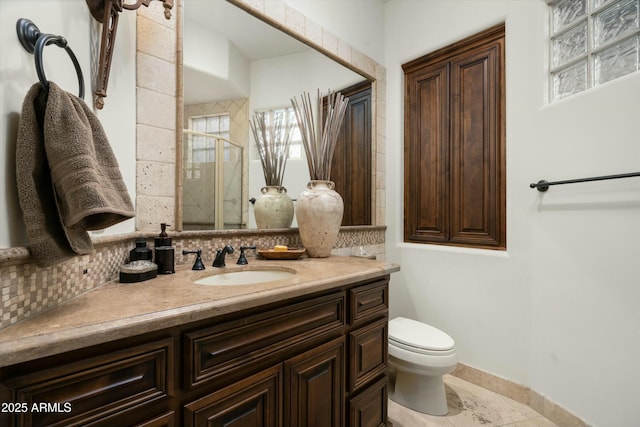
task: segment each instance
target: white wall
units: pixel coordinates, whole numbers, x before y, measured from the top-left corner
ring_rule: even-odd
[[[596,426],[636,426],[640,415],[636,388],[640,373],[640,283],[636,266],[640,243],[640,182],[639,178],[551,188],[545,196],[527,186],[541,179],[553,180],[638,171],[640,153],[640,96],[640,72],[549,106],[546,102],[546,36],[547,14],[545,1],[436,0],[422,1],[392,0],[385,2],[387,91],[387,258],[401,264],[402,271],[392,276],[391,314],[409,316],[441,328],[455,338],[461,362],[525,385]],[[507,252],[499,252],[403,243],[403,77],[401,64],[501,22],[506,22],[507,206]]]
[[[225,36],[195,20],[191,20],[183,27],[183,60],[184,66],[190,67],[223,79],[231,78],[229,60],[230,42]]]
[[[33,56],[23,49],[18,40],[16,32],[16,21],[23,17],[32,20],[42,32],[65,36],[80,64],[85,78],[85,101],[91,105],[91,39],[97,35],[92,28],[93,21],[85,1],[22,0],[0,0],[0,130],[0,210],[0,247],[24,246],[28,243],[16,192],[15,169],[15,152],[17,131],[24,97],[32,84],[38,81]],[[104,110],[97,113],[109,138],[131,196],[135,201],[135,34],[135,12],[124,12],[119,23],[115,51]],[[43,61],[46,77],[74,94],[78,94],[78,83],[73,64],[64,50],[54,46],[49,46],[44,49]],[[133,219],[107,229],[106,233],[119,233],[134,230]]]
[[[206,103],[213,99],[231,99],[248,97],[250,92],[250,63],[228,39],[225,35],[195,20],[189,20],[183,27],[183,49],[184,93],[185,103],[190,104]]]

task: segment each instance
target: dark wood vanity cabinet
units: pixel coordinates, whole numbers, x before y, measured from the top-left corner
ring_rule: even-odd
[[[330,427],[387,426],[387,375],[388,276],[379,278],[189,324],[0,369],[0,402],[9,403],[0,414],[0,425],[25,427],[48,426],[124,426],[157,427],[219,426]]]

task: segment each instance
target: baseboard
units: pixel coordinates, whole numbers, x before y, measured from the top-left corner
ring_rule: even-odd
[[[589,425],[571,412],[553,402],[544,396],[527,387],[467,365],[458,362],[457,368],[450,374],[459,378],[524,404],[530,407],[557,425],[564,427],[589,427]]]

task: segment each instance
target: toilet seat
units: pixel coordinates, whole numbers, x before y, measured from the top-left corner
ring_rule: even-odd
[[[442,331],[432,326],[410,319],[399,317],[392,319],[389,323],[389,344],[405,350],[420,354],[436,356],[442,356],[449,355],[455,352],[455,342],[451,337]]]

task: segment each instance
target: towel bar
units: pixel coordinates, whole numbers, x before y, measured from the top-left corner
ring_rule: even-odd
[[[536,188],[540,192],[545,192],[549,190],[549,186],[586,182],[606,180],[626,178],[633,177],[640,177],[640,172],[632,172],[634,173],[629,173],[613,175],[602,176],[583,178],[573,179],[551,182],[545,180],[541,180],[536,183],[532,183],[528,186],[531,188]]]
[[[81,68],[75,55],[68,45],[67,41],[64,37],[51,34],[43,34],[33,22],[25,18],[20,18],[15,25],[19,40],[27,52],[34,54],[36,71],[43,89],[48,93],[49,85],[45,75],[42,61],[43,47],[53,44],[64,49],[70,57],[73,63],[78,77],[79,87],[79,97],[84,99],[84,80]]]

